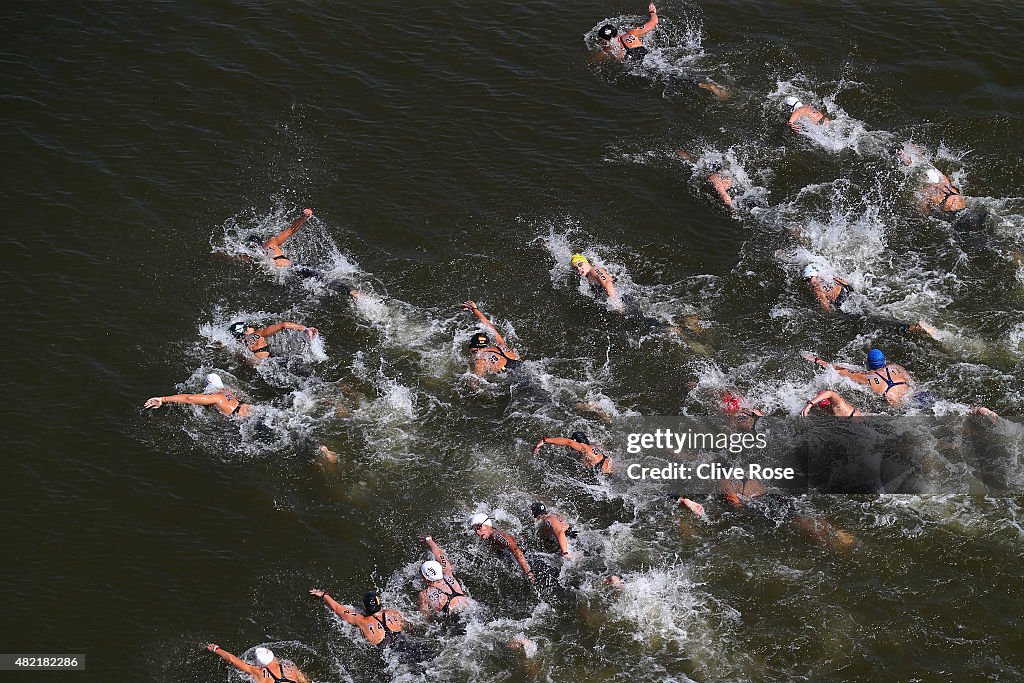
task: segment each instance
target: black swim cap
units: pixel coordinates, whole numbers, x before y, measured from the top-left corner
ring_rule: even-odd
[[[489,341],[487,335],[483,333],[475,333],[470,339],[468,346],[471,349],[478,349],[485,348],[489,345]]]
[[[547,513],[546,506],[542,502],[536,501],[531,504],[531,512],[534,517],[538,517]]]
[[[363,601],[366,612],[370,615],[377,613],[381,610],[381,601],[379,592],[375,590],[365,594]]]
[[[248,325],[246,322],[235,322],[229,327],[229,331],[236,337],[240,337],[244,336]]]
[[[610,24],[606,24],[598,30],[598,36],[605,40],[609,40],[617,36],[618,30],[616,27]]]
[[[576,442],[589,445],[589,441],[586,434],[582,432],[576,432],[571,435],[571,439]]]

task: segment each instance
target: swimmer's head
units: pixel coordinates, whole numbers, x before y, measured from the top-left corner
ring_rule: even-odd
[[[382,606],[380,594],[378,591],[374,590],[365,594],[363,601],[365,610],[368,615],[374,614],[380,611]]]
[[[587,436],[583,431],[574,432],[571,436],[571,439],[576,442],[589,445],[589,441]]]
[[[260,665],[265,667],[270,665],[275,659],[274,653],[269,649],[262,647],[258,647],[255,651],[255,656],[257,661]]]
[[[536,501],[531,504],[531,512],[533,517],[538,517],[547,514],[547,508],[542,502]]]
[[[808,279],[819,276],[821,271],[820,265],[814,262],[813,262],[806,265],[802,271],[802,275],[804,279]]]
[[[731,392],[726,391],[722,398],[722,410],[728,415],[733,415],[739,413],[742,409],[742,402],[740,398]]]
[[[584,255],[580,254],[574,254],[570,260],[570,265],[574,268],[578,268],[582,265],[586,266],[589,265],[589,261]]]
[[[941,172],[935,168],[929,168],[926,172],[926,178],[929,183],[940,183],[943,177]]]
[[[250,325],[246,322],[240,321],[234,323],[228,328],[230,333],[237,338],[243,337],[246,333],[246,331]]]
[[[829,399],[822,399],[822,400],[818,402],[818,405],[823,407],[827,407],[831,405],[831,400]]]
[[[469,523],[474,530],[482,527],[488,527],[492,526],[492,520],[486,513],[475,513]]]
[[[487,335],[481,332],[477,332],[471,337],[468,343],[468,348],[474,350],[486,348],[490,344]]]
[[[797,97],[793,96],[787,96],[785,99],[785,104],[793,111],[794,111],[804,105]]]
[[[426,581],[432,582],[441,580],[443,573],[442,565],[436,560],[429,560],[422,563],[421,568],[421,574]]]
[[[869,351],[868,358],[867,367],[872,370],[880,369],[886,365],[886,360],[883,352],[878,349],[872,349]]]
[[[215,373],[211,373],[206,376],[206,391],[212,391],[223,389],[225,385],[219,375]]]
[[[598,29],[598,37],[604,40],[608,41],[616,37],[618,33],[618,29],[613,25],[607,24]]]

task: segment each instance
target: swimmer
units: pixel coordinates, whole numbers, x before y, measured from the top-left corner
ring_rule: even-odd
[[[815,397],[808,401],[801,412],[801,416],[808,416],[813,408],[817,406],[827,413],[837,417],[850,417],[861,416],[865,415],[836,392],[829,390],[822,390]]]
[[[898,364],[887,363],[883,352],[878,349],[870,349],[866,370],[852,370],[826,361],[811,353],[801,354],[804,359],[819,365],[832,368],[841,375],[859,384],[868,386],[875,394],[883,397],[891,407],[906,407],[912,397],[914,407],[927,408],[936,401],[927,391],[915,396],[912,385],[913,379],[907,370]]]
[[[830,313],[838,310],[854,291],[849,281],[833,276],[827,277],[822,275],[823,268],[820,264],[812,262],[803,268],[802,275],[804,281],[813,291],[818,302],[825,311]],[[902,332],[910,334],[915,333],[923,334],[937,340],[938,331],[935,327],[923,320],[908,324],[886,318],[871,315],[864,317],[865,321],[872,323],[890,327],[896,327]]]
[[[454,577],[451,564],[446,554],[429,535],[422,540],[434,558],[421,564],[420,570],[427,587],[419,592],[419,610],[426,615],[437,614],[444,618],[454,617],[472,603],[463,585]]]
[[[792,526],[802,531],[814,541],[840,551],[847,550],[854,545],[855,540],[849,533],[835,526],[826,519],[804,513],[796,500],[791,497],[773,493],[769,494],[758,482],[750,480],[721,480],[720,489],[727,503],[735,509],[745,509],[757,512],[772,520],[788,519]]]
[[[642,27],[630,29],[620,36],[619,30],[616,26],[609,24],[602,26],[598,31],[598,37],[601,42],[601,49],[600,58],[613,58],[617,60],[628,60],[634,62],[642,62],[648,53],[648,49],[643,44],[642,37],[652,31],[657,25],[659,21],[655,4],[651,3],[648,8],[649,14],[649,19]]]
[[[612,472],[613,466],[609,457],[599,447],[591,445],[586,434],[582,432],[574,432],[570,438],[554,437],[544,437],[534,446],[533,455],[537,456],[545,444],[567,447],[579,453],[584,464],[593,467],[597,474],[607,474]]]
[[[722,173],[723,169],[720,165],[715,170],[711,172],[707,179],[708,182],[716,192],[724,205],[732,211],[734,208],[734,200],[742,193],[735,185],[734,179]],[[692,164],[696,161],[692,155],[682,150],[678,150],[676,153],[678,157]]]
[[[312,208],[305,208],[299,218],[292,224],[264,243],[263,247],[266,252],[276,267],[287,267],[291,265],[291,261],[285,255],[281,247],[284,243],[298,231],[313,213]]]
[[[583,279],[594,289],[604,292],[612,309],[619,313],[625,313],[626,309],[614,285],[612,276],[604,267],[592,265],[583,254],[574,254],[570,260],[571,267],[575,269],[578,275]]]
[[[274,656],[273,651],[263,647],[257,647],[254,653],[259,666],[249,664],[214,643],[206,645],[207,650],[219,656],[244,674],[248,674],[256,683],[308,683],[309,679],[291,662],[283,662]]]
[[[204,394],[182,394],[149,398],[144,404],[144,409],[156,409],[167,403],[176,403],[211,406],[216,407],[223,415],[246,417],[250,414],[251,405],[240,401],[223,383],[219,375],[210,372],[207,376],[206,388]]]
[[[517,369],[523,362],[516,351],[507,346],[505,340],[495,327],[480,310],[473,300],[469,300],[462,305],[464,309],[473,313],[476,317],[494,336],[496,343],[492,344],[486,333],[478,332],[471,337],[468,346],[473,355],[472,373],[480,377]]]
[[[922,213],[935,212],[947,214],[954,214],[966,209],[966,201],[960,190],[953,185],[949,178],[929,162],[926,162],[925,177],[920,189],[921,200],[919,204],[919,209]],[[915,157],[902,148],[897,150],[897,154],[903,166],[912,166]],[[924,153],[918,145],[910,145],[911,150],[917,153]]]
[[[966,201],[960,190],[953,185],[948,177],[933,166],[926,171],[925,183],[921,186],[921,210],[952,214],[964,210],[966,206]]]
[[[434,654],[424,641],[410,638],[403,630],[404,621],[401,614],[395,609],[383,608],[380,593],[375,590],[364,594],[364,612],[359,612],[353,607],[340,604],[324,591],[317,589],[309,589],[309,594],[322,600],[337,616],[347,623],[357,627],[369,643],[376,646],[382,651],[392,649],[405,661],[421,661],[431,658]]]
[[[566,560],[572,560],[569,550],[568,538],[576,539],[577,533],[572,526],[561,514],[549,512],[542,502],[536,501],[532,503],[530,510],[535,521],[538,525],[537,530],[538,534],[554,540],[558,545],[562,557]]]
[[[251,323],[243,322],[235,322],[228,328],[232,335],[259,359],[268,358],[272,355],[266,338],[286,329],[304,332],[309,339],[313,339],[318,333],[317,328],[304,326],[290,321],[280,323],[257,329]]]
[[[820,125],[826,124],[831,121],[818,110],[813,107],[804,104],[797,98],[793,96],[789,96],[785,98],[785,103],[791,112],[787,124],[793,131],[799,133],[801,130],[801,122],[805,121],[811,124]]]
[[[470,526],[478,537],[491,543],[496,549],[505,551],[509,553],[532,584],[536,584],[536,578],[526,558],[514,536],[493,527],[493,520],[487,515],[483,513],[477,513],[470,520]]]
[[[720,412],[726,415],[731,428],[736,431],[745,431],[750,432],[754,431],[759,420],[764,417],[763,412],[758,409],[751,407],[746,399],[731,391],[727,390],[722,393],[718,408]]]

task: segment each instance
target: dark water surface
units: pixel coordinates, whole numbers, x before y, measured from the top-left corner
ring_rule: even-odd
[[[587,65],[593,30],[607,18],[631,27],[642,22],[643,3],[541,2],[297,2],[5,3],[3,60],[4,254],[6,472],[3,652],[83,652],[89,668],[67,680],[239,681],[201,647],[211,640],[238,654],[265,643],[321,681],[415,679],[421,674],[380,658],[305,593],[317,585],[350,604],[376,583],[399,610],[414,614],[422,534],[434,534],[481,605],[465,636],[446,636],[429,680],[921,681],[1018,680],[1024,675],[1021,499],[945,495],[818,498],[807,503],[858,537],[858,547],[845,555],[811,543],[787,527],[745,518],[709,500],[709,519],[687,533],[674,510],[618,479],[598,485],[556,449],[528,458],[537,438],[585,429],[599,439],[615,430],[573,410],[578,401],[597,401],[612,415],[706,413],[721,387],[736,386],[767,413],[793,416],[818,388],[838,387],[863,409],[882,409],[879,401],[799,360],[800,349],[859,365],[870,345],[881,345],[954,414],[980,403],[1010,417],[1022,411],[1024,175],[1023,4],[970,1],[664,3],[646,63],[633,69]],[[536,495],[577,521],[583,555],[539,601],[464,529],[467,515],[487,509],[539,554],[525,509]],[[811,259],[848,276],[882,314],[905,320],[926,317],[944,332],[937,344],[817,311],[797,275]],[[894,165],[891,151],[909,141],[959,184],[988,218],[973,232],[914,212],[913,178]],[[469,297],[497,319],[528,361],[525,382],[471,386],[462,347],[475,327],[457,305]],[[710,327],[681,340],[619,318],[577,285],[567,259],[582,250],[610,269],[650,316],[675,323],[696,314]],[[308,205],[316,215],[286,247],[293,259],[355,283],[368,294],[355,305],[313,280],[273,273],[247,239],[271,235]],[[322,348],[284,333],[273,341],[281,356],[255,370],[226,348],[228,322],[298,320],[321,328]],[[213,370],[261,408],[244,424],[181,405],[141,414],[147,396],[202,390],[202,377]],[[838,134],[794,135],[782,125],[789,93],[831,112]],[[702,179],[718,163],[730,169],[745,192],[735,218],[716,205]],[[687,85],[682,77],[706,74],[735,91],[725,103]],[[527,661],[506,658],[499,644],[519,634],[539,642]],[[314,462],[320,442],[342,455],[333,469]],[[623,573],[628,587],[616,593],[598,585],[607,572]],[[338,417],[339,382],[362,394]],[[681,147],[697,156],[696,170],[674,158]],[[410,630],[437,635],[416,617]]]

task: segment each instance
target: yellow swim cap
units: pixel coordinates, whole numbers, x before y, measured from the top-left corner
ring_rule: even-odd
[[[580,254],[575,254],[571,257],[570,264],[572,267],[576,267],[580,263],[584,263],[589,265],[589,261],[584,255]]]

